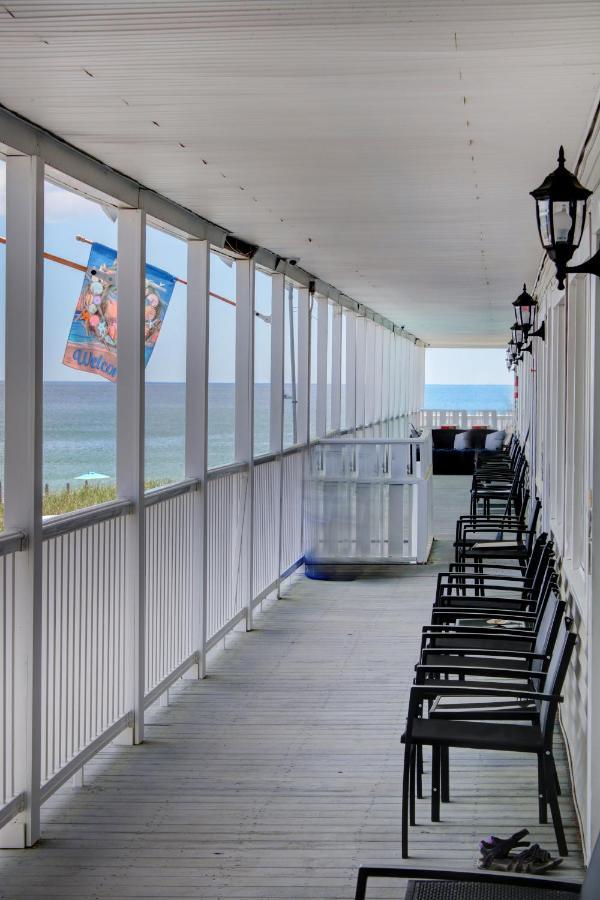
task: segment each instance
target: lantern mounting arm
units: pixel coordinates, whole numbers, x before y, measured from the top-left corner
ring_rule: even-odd
[[[578,265],[572,266],[565,266],[564,271],[565,274],[576,274],[581,273],[594,275],[600,278],[600,248],[590,259]],[[562,279],[559,276],[559,289],[561,285],[564,289],[564,275]]]

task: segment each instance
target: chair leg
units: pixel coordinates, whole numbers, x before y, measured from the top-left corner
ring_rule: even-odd
[[[538,754],[538,793],[539,815],[539,820],[540,824],[547,824],[547,795],[545,781],[545,771],[543,754]]]
[[[403,777],[402,802],[402,827],[401,850],[402,858],[408,858],[408,840],[409,818],[409,801],[410,779],[410,761],[412,749],[411,744],[407,741],[405,745]]]
[[[555,762],[554,757],[552,757],[552,763],[554,775],[554,779],[557,796],[561,796],[562,793]]]
[[[447,803],[450,802],[449,766],[449,748],[444,746],[441,750],[441,802]]]
[[[417,764],[416,753],[417,747],[412,747],[410,762],[409,797],[409,822],[410,826],[416,825],[415,791],[416,783],[416,774]]]
[[[417,796],[418,799],[423,799],[423,775],[424,771],[423,754],[423,749],[421,744],[417,744],[417,782],[416,786]]]
[[[432,765],[431,788],[431,818],[432,822],[440,822],[440,750],[439,746],[433,745],[432,750]]]
[[[562,856],[568,856],[568,849],[565,836],[555,784],[555,763],[552,755],[549,753],[544,758],[544,763],[546,790],[551,812],[553,824],[556,836],[559,854]]]

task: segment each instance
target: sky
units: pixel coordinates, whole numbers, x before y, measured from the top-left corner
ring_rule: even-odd
[[[111,247],[117,246],[117,226],[97,204],[79,195],[47,182],[45,192],[45,250],[86,265],[90,246],[76,240],[78,234]],[[100,377],[64,367],[62,358],[83,276],[80,272],[46,260],[45,266],[44,375],[46,380],[88,381]],[[426,350],[426,384],[511,384],[511,378],[505,367],[503,350],[430,349]],[[186,311],[186,287],[178,283],[174,290],[160,335],[146,371],[147,381],[185,381]],[[235,308],[211,297],[210,329],[209,379],[216,382],[234,382]],[[186,247],[184,242],[159,230],[147,227],[147,262],[186,280]],[[270,374],[270,326],[257,318],[255,338],[255,381],[268,383]],[[235,265],[230,266],[214,253],[211,260],[211,291],[235,300]],[[270,278],[259,271],[256,282],[256,309],[270,315]],[[4,371],[4,247],[0,244],[0,378]],[[0,234],[5,235],[5,164],[0,160]],[[288,371],[286,381],[292,380]]]
[[[468,349],[462,348],[456,349],[426,348],[426,362],[425,383],[430,384],[513,384],[513,375],[506,368],[505,357],[506,353],[505,349]]]

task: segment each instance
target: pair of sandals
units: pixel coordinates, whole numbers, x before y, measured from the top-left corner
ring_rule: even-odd
[[[479,868],[507,872],[514,872],[537,875],[544,873],[559,866],[563,860],[559,857],[555,858],[538,844],[523,840],[529,833],[527,829],[523,829],[505,840],[494,836],[490,836],[482,840],[479,845],[481,856],[479,863]],[[527,848],[518,853],[510,852],[519,847]]]

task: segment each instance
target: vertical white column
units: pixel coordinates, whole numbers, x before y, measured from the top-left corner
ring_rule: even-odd
[[[209,324],[210,245],[208,241],[190,240],[187,246],[187,266],[188,274],[186,340],[186,406],[185,429],[185,467],[186,477],[200,479],[202,488],[194,494],[194,532],[196,539],[192,575],[194,606],[194,645],[198,651],[198,677],[205,677],[206,671],[205,649],[206,645],[207,575],[207,485]]]
[[[284,354],[285,327],[284,323],[285,303],[285,279],[283,274],[274,274],[271,278],[271,335],[270,356],[271,360],[270,393],[270,452],[275,453],[281,453],[283,440]]]
[[[356,389],[356,427],[360,429],[364,428],[365,422],[366,366],[366,318],[363,316],[357,316],[355,325],[356,331],[355,353]]]
[[[381,417],[382,421],[388,422],[390,418],[390,339],[392,335],[388,329],[383,329],[382,367],[381,409]]]
[[[253,493],[254,485],[253,442],[254,420],[254,348],[255,266],[252,260],[245,259],[236,262],[236,348],[235,371],[235,461],[247,463],[247,479],[238,501],[236,537],[234,552],[240,554],[233,571],[239,573],[238,584],[238,596],[246,613],[246,628],[249,632],[253,626]]]
[[[356,426],[356,329],[357,317],[351,310],[345,310],[343,314],[346,318],[345,377],[345,420],[344,425],[348,432],[355,432]]]
[[[332,374],[331,393],[331,430],[335,433],[339,432],[341,425],[341,399],[342,377],[342,307],[335,305],[333,310],[332,331],[332,365],[331,370]]]
[[[316,404],[316,435],[320,438],[325,437],[327,429],[327,402],[328,386],[327,382],[328,356],[328,311],[329,303],[326,297],[318,296],[316,300],[317,304],[317,381]]]
[[[41,647],[42,536],[41,531],[43,384],[43,284],[44,164],[38,157],[8,157],[7,164],[6,224],[7,234],[6,262],[5,455],[5,530],[24,532],[28,537],[27,547],[15,556],[14,689],[15,726],[8,731],[8,739],[13,741],[15,766],[14,775],[16,792],[25,793],[25,809],[0,831],[0,848],[15,848],[34,845],[40,834],[41,670]]]
[[[278,489],[279,493],[277,533],[278,537],[277,579],[277,593],[279,597],[282,568],[282,550],[283,492],[283,474],[284,468],[283,457],[284,399],[285,320],[285,278],[283,274],[274,274],[271,278],[271,332],[270,355],[271,360],[270,373],[270,451],[279,456],[279,466]]]
[[[397,361],[396,357],[397,345],[397,337],[394,330],[390,335],[389,360],[389,414],[391,419],[395,420],[397,416]]]
[[[129,655],[126,683],[126,693],[129,707],[133,714],[133,725],[119,740],[123,742],[139,744],[144,738],[145,612],[145,526],[144,491],[145,375],[144,338],[146,227],[145,213],[139,209],[121,209],[118,216],[118,274],[117,278],[119,343],[117,393],[117,489],[119,497],[131,501],[134,509],[126,521],[126,624]]]
[[[310,434],[310,297],[308,289],[302,287],[298,292],[298,338],[297,343],[298,365],[297,408],[298,443],[308,443]]]

